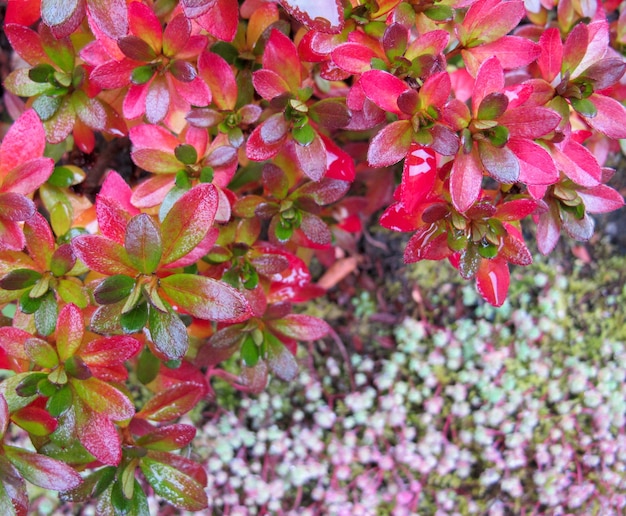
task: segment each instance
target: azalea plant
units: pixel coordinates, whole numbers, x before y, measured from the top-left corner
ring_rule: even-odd
[[[465,279],[475,279],[480,296],[497,307],[507,299],[510,266],[532,263],[521,221],[534,225],[539,252],[552,252],[562,232],[582,242],[593,236],[593,215],[621,208],[624,199],[607,184],[613,172],[604,163],[626,137],[625,72],[626,16],[618,1],[446,0],[436,2],[352,0],[104,0],[100,1],[8,0],[4,30],[15,54],[13,69],[4,81],[5,122],[0,152],[0,368],[9,372],[0,384],[0,505],[8,515],[28,513],[26,481],[61,493],[62,500],[95,503],[99,514],[148,514],[148,489],[180,509],[192,511],[207,507],[206,472],[179,451],[193,441],[196,428],[176,421],[213,393],[212,378],[219,377],[241,391],[260,393],[271,375],[290,382],[297,374],[297,343],[321,339],[332,331],[325,322],[293,308],[325,293],[311,278],[308,266],[314,258],[325,267],[353,250],[367,216],[379,212],[382,227],[411,233],[404,254],[405,262],[447,259]],[[110,142],[127,140],[133,172],[108,169],[103,176],[83,163]],[[5,442],[17,426],[28,435],[35,451],[21,449]],[[100,185],[96,196],[84,195],[86,183]]]

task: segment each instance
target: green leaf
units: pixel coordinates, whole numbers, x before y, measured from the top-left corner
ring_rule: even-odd
[[[55,277],[63,276],[72,270],[72,269],[76,263],[76,257],[73,252],[70,244],[62,244],[54,251],[50,259],[50,270]]]
[[[59,363],[58,356],[54,347],[44,340],[36,338],[29,338],[24,344],[25,351],[34,363],[42,368],[54,369]]]
[[[193,165],[197,162],[198,158],[197,151],[192,145],[188,144],[180,144],[174,148],[174,152],[176,157],[182,164],[187,165]]]
[[[120,319],[120,323],[124,332],[129,334],[141,331],[145,326],[148,320],[148,306],[146,302],[140,303],[131,310],[121,315]]]
[[[36,329],[41,335],[46,336],[51,335],[56,328],[58,313],[58,306],[53,292],[49,292],[41,298],[41,304],[34,314],[35,324]]]
[[[117,467],[109,466],[98,469],[83,479],[83,483],[76,488],[59,493],[59,497],[62,502],[84,502],[91,498],[98,498],[111,484],[115,479]]]
[[[34,286],[37,282],[42,277],[41,273],[31,269],[22,268],[18,269],[14,269],[6,275],[0,280],[0,288],[7,290],[19,290]]]
[[[595,117],[597,114],[597,109],[595,105],[588,99],[584,98],[582,99],[570,98],[571,105],[577,112],[586,117],[591,118]]]
[[[313,128],[308,124],[302,125],[304,126],[294,128],[292,132],[294,139],[301,145],[306,146],[310,144],[314,139],[316,134]]]
[[[193,478],[173,466],[159,462],[149,458],[143,458],[140,464],[141,469],[148,482],[152,487],[157,495],[162,497],[176,507],[189,511],[199,511],[207,507],[208,503],[207,496],[203,486]]]
[[[438,22],[449,21],[453,19],[455,14],[454,9],[449,6],[445,5],[436,5],[425,10],[424,12],[425,16],[434,21]]]
[[[254,367],[258,361],[260,357],[260,352],[259,348],[249,333],[244,340],[241,347],[241,356],[245,363],[249,367]]]
[[[125,240],[125,247],[130,261],[137,269],[145,274],[152,274],[157,268],[161,259],[162,251],[161,234],[158,227],[150,216],[144,213],[142,213],[133,217],[129,222],[126,229]]]
[[[28,71],[28,76],[33,82],[40,83],[48,83],[53,79],[55,70],[50,64],[43,63],[35,66]]]
[[[141,85],[146,83],[153,77],[154,73],[154,69],[152,65],[146,65],[135,68],[131,73],[131,82],[136,85]]]
[[[170,360],[177,360],[183,358],[188,348],[189,343],[187,330],[184,324],[176,314],[172,312],[162,312],[151,306],[149,310],[149,324],[152,341],[157,350]]]
[[[82,285],[70,279],[59,279],[57,286],[57,293],[65,303],[72,303],[82,309],[86,308],[89,304],[89,301],[83,289]]]
[[[42,297],[36,298],[30,298],[30,291],[26,291],[21,295],[19,303],[20,303],[20,309],[26,314],[32,314],[36,312],[39,308],[42,302]]]
[[[46,409],[51,416],[57,418],[66,412],[71,407],[73,400],[72,392],[69,386],[65,385],[59,389],[51,396],[49,398],[46,403]]]
[[[504,93],[498,92],[493,92],[483,98],[478,109],[477,116],[477,120],[495,120],[501,116],[506,110],[508,106],[508,98]]]
[[[138,359],[136,371],[137,378],[142,384],[146,385],[155,379],[158,374],[161,361],[152,353],[148,347],[144,347],[144,348]]]
[[[24,373],[24,375],[17,384],[14,391],[17,396],[22,397],[29,397],[34,396],[38,394],[38,390],[37,386],[40,381],[47,378],[47,373],[37,372],[32,373]]]
[[[59,110],[63,102],[63,97],[59,96],[39,95],[33,102],[32,107],[37,113],[42,121],[50,120]]]

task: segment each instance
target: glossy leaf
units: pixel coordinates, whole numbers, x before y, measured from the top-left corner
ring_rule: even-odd
[[[126,229],[125,240],[125,245],[129,261],[141,272],[145,274],[152,274],[157,268],[160,262],[162,253],[162,247],[161,234],[158,227],[150,216],[146,214],[138,214],[130,220]]]
[[[151,339],[156,349],[169,360],[178,360],[183,358],[187,350],[189,343],[186,327],[176,314],[169,312],[162,312],[150,306],[148,316]]]
[[[494,306],[501,306],[506,299],[510,281],[510,276],[507,264],[501,260],[482,260],[481,264],[477,272],[477,287],[479,292],[488,302]]]
[[[159,422],[166,422],[180,417],[190,411],[204,395],[204,391],[201,386],[193,382],[182,382],[158,393],[147,402],[141,410],[137,413],[137,417]]]
[[[192,274],[176,274],[161,279],[160,285],[166,295],[179,307],[194,316],[203,319],[228,322],[238,322],[244,320],[250,316],[250,310],[246,300],[240,292],[225,283],[209,278]]]
[[[123,274],[129,276],[134,277],[137,272],[129,259],[125,249],[119,244],[107,238],[97,235],[80,235],[72,240],[72,247],[77,257],[88,267],[97,272],[107,275]]]

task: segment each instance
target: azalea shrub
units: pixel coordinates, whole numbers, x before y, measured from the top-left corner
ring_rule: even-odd
[[[208,507],[206,470],[179,451],[193,442],[196,429],[178,420],[213,393],[212,378],[221,378],[242,392],[260,393],[271,375],[287,382],[297,377],[297,343],[322,339],[333,330],[323,321],[296,308],[325,293],[308,271],[312,260],[326,268],[354,252],[369,216],[379,213],[382,227],[410,233],[403,261],[448,260],[465,279],[475,279],[478,293],[495,307],[504,304],[510,283],[509,264],[525,266],[533,259],[524,239],[533,233],[540,253],[551,253],[562,234],[586,242],[594,232],[593,215],[622,207],[622,196],[607,184],[614,171],[604,165],[626,134],[625,84],[626,12],[618,13],[619,1],[457,0],[426,2],[391,0],[181,0],[74,0],[8,0],[3,28],[14,53],[11,71],[4,80],[4,118],[0,156],[0,368],[8,372],[0,385],[0,505],[8,515],[28,513],[27,482],[58,492],[64,501],[95,503],[99,514],[148,514],[148,491],[180,509],[194,511]],[[133,171],[110,169],[103,176],[86,164],[114,141],[127,142]],[[7,443],[18,427],[33,447],[25,450]],[[96,195],[87,195],[86,183],[99,185]],[[522,220],[537,230],[522,232]]]

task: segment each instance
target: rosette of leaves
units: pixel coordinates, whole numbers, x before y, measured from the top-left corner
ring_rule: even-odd
[[[142,344],[135,338],[128,336],[99,337],[86,331],[81,310],[73,304],[68,304],[60,311],[55,336],[44,339],[17,328],[8,327],[0,328],[0,344],[22,371],[5,381],[1,386],[11,412],[16,412],[20,418],[17,422],[30,433],[37,448],[48,455],[73,463],[82,464],[97,460],[105,464],[117,465],[121,458],[121,439],[116,425],[130,419],[135,413],[134,405],[118,382],[124,382],[128,375],[124,362],[138,353]],[[39,399],[45,402],[42,411],[35,410]],[[21,411],[28,406],[31,411]]]
[[[316,102],[309,102],[314,90],[303,82],[302,65],[295,44],[279,30],[272,29],[262,57],[263,68],[254,72],[252,78],[255,89],[271,106],[280,111],[267,117],[251,134],[246,143],[246,153],[249,159],[256,161],[263,161],[274,157],[286,147],[293,149],[295,163],[307,176],[316,181],[322,178],[327,170],[327,154],[323,139],[316,128],[315,123],[332,130],[346,127],[350,121],[350,114],[345,104],[345,99],[323,99]]]
[[[91,321],[92,330],[105,333],[116,332],[135,333],[149,327],[152,352],[166,360],[181,360],[188,348],[188,336],[185,324],[177,311],[202,319],[215,321],[238,322],[247,319],[250,315],[247,301],[237,290],[222,282],[193,273],[177,272],[175,270],[194,264],[206,251],[203,243],[208,238],[212,244],[216,235],[211,230],[217,208],[218,198],[214,185],[204,183],[193,188],[180,197],[160,221],[143,212],[131,217],[118,205],[110,202],[99,213],[100,226],[107,235],[80,235],[71,242],[74,252],[90,269],[106,276],[93,291],[94,300],[102,306],[94,314]],[[105,203],[105,198],[97,201]]]
[[[122,513],[137,516],[149,516],[150,513],[146,491],[146,484],[152,488],[155,494],[181,510],[198,511],[207,507],[207,495],[205,489],[207,482],[207,476],[202,466],[178,453],[171,453],[189,445],[196,434],[196,430],[193,426],[182,424],[172,424],[156,427],[133,419],[128,429],[127,438],[119,465],[100,468],[86,476],[80,486],[60,493],[61,500],[71,502],[85,502],[96,498],[99,513]]]
[[[11,421],[8,404],[2,395],[0,395],[0,506],[5,514],[12,516],[26,516],[29,512],[29,499],[26,486],[26,481],[48,490],[61,491],[76,488],[82,481],[81,476],[72,468],[63,462],[52,458],[4,443],[5,437]]]
[[[69,134],[73,134],[75,142],[82,151],[89,153],[93,151],[95,143],[94,131],[122,136],[126,131],[126,125],[112,108],[97,96],[100,90],[89,81],[89,67],[83,64],[77,64],[74,45],[68,36],[58,39],[52,33],[49,27],[41,23],[37,32],[21,24],[7,24],[5,30],[14,49],[32,67],[16,69],[7,78],[4,85],[12,94],[31,98],[31,105],[44,123],[47,139],[51,143],[59,143],[66,139]]]
[[[70,244],[57,245],[48,223],[42,215],[37,212],[24,223],[24,231],[27,253],[14,253],[4,258],[0,252],[0,261],[5,262],[5,268],[11,271],[0,278],[0,298],[7,302],[19,299],[19,308],[22,314],[33,314],[35,326],[39,334],[45,336],[52,334],[56,327],[59,301],[63,303],[72,303],[81,308],[87,307],[90,301],[83,289],[83,284],[79,277],[87,271],[80,264],[76,266],[77,261]],[[9,261],[13,266],[9,268]]]
[[[326,248],[331,244],[332,234],[326,222],[318,216],[323,206],[329,205],[344,197],[351,184],[343,180],[326,177],[317,182],[307,181],[296,187],[298,178],[273,164],[268,164],[263,168],[262,181],[265,192],[264,196],[251,195],[242,198],[234,205],[234,213],[239,216],[249,218],[258,217],[262,219],[269,219],[269,237],[271,242],[281,245],[291,241],[301,246],[320,249]]]

